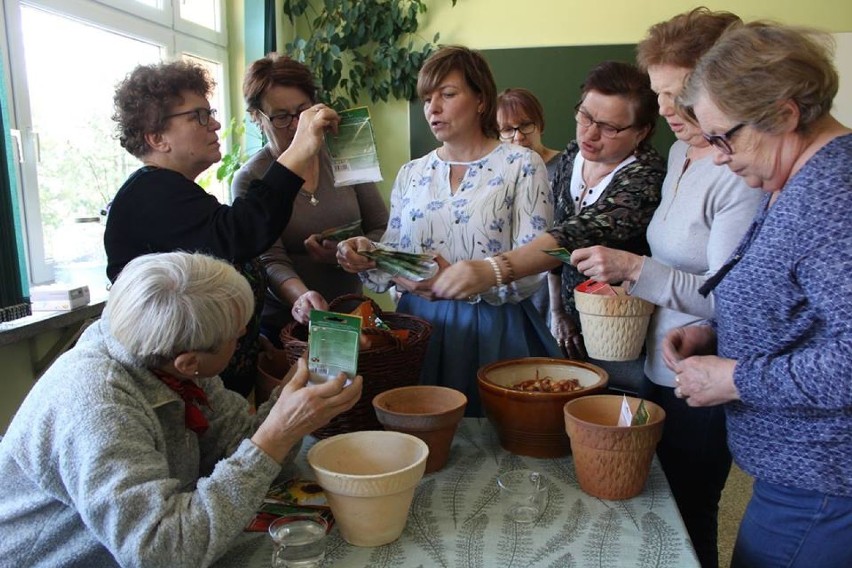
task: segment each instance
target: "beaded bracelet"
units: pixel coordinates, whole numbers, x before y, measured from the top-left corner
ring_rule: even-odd
[[[498,263],[496,259],[492,257],[486,257],[485,260],[489,262],[494,272],[496,279],[496,287],[502,287],[503,285],[502,273]]]
[[[515,274],[512,266],[508,258],[505,254],[506,253],[502,253],[497,257],[504,262],[505,266],[506,273],[506,277],[505,282],[507,285],[515,280]]]

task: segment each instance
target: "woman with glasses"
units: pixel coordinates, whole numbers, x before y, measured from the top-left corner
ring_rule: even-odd
[[[521,88],[510,88],[500,93],[497,98],[497,119],[501,141],[516,144],[533,150],[543,159],[547,169],[548,180],[552,182],[561,152],[544,146],[542,141],[545,125],[544,112],[541,104],[531,91]],[[548,323],[550,319],[549,294],[547,283],[543,282],[541,287],[530,297],[533,303]]]
[[[604,62],[590,71],[582,86],[580,101],[574,110],[577,122],[576,140],[571,142],[558,159],[553,184],[556,200],[555,224],[550,230],[505,255],[513,270],[513,277],[518,278],[557,268],[562,263],[541,250],[563,247],[568,250],[598,244],[639,252],[646,252],[645,229],[660,199],[660,186],[665,173],[665,163],[649,142],[656,121],[658,106],[647,75],[633,65],[617,62]],[[573,288],[586,278],[573,267],[566,264],[561,267],[561,278],[553,280],[550,296],[552,332],[567,356],[579,359],[586,357],[573,297]],[[495,283],[495,275],[486,261],[475,260],[457,263],[442,273],[434,288],[439,297],[462,298],[490,289]]]
[[[701,296],[698,289],[725,263],[745,231],[762,197],[732,172],[713,163],[713,149],[694,120],[674,104],[684,82],[701,57],[728,27],[742,24],[735,14],[698,8],[651,27],[646,38],[637,47],[637,60],[650,74],[651,85],[658,96],[660,111],[677,138],[669,152],[668,173],[663,184],[661,203],[648,226],[647,236],[651,249],[651,257],[603,247],[584,248],[573,251],[572,262],[582,273],[599,281],[623,284],[630,294],[656,304],[646,339],[645,375],[640,394],[662,406],[666,413],[666,422],[657,453],[703,568],[718,567],[717,529],[719,500],[732,463],[726,442],[725,417],[722,408],[692,408],[674,395],[675,374],[666,367],[662,354],[662,343],[668,331],[714,317],[713,295]]]
[[[440,266],[464,259],[481,259],[498,278],[497,286],[479,295],[467,295],[461,301],[435,300],[431,288],[434,278],[420,283],[376,269],[375,264],[357,253],[376,246],[363,236],[348,240],[339,247],[338,259],[346,271],[359,272],[368,287],[379,292],[393,285],[402,293],[396,310],[423,318],[433,324],[431,337],[420,381],[455,388],[468,396],[467,416],[483,415],[476,378],[479,367],[504,358],[535,356],[559,356],[559,350],[542,319],[528,298],[541,284],[541,275],[515,279],[505,254],[542,234],[551,224],[553,213],[552,194],[541,158],[532,150],[499,142],[496,115],[496,88],[491,70],[480,53],[457,45],[442,48],[427,60],[419,72],[417,90],[423,102],[424,115],[440,147],[402,167],[392,188],[390,224],[379,245],[408,252],[436,254]]]
[[[114,97],[116,122],[122,147],[142,161],[143,166],[129,177],[112,200],[107,220],[104,241],[108,259],[107,274],[112,282],[129,261],[142,254],[177,250],[205,252],[233,263],[249,281],[256,295],[256,316],[251,321],[229,366],[221,375],[227,387],[248,395],[254,384],[259,344],[259,315],[266,286],[264,273],[256,258],[274,243],[290,219],[293,202],[300,190],[312,191],[316,156],[323,144],[324,130],[337,127],[337,114],[322,105],[311,106],[303,115],[293,142],[276,160],[245,198],[236,199],[232,206],[223,205],[193,180],[222,157],[217,132],[221,126],[207,100],[215,85],[203,67],[184,61],[137,66],[118,86]]]
[[[848,276],[852,268],[852,130],[829,114],[839,86],[829,35],[770,24],[755,23],[727,32],[701,59],[681,95],[683,103],[692,107],[707,141],[714,147],[714,160],[765,193],[756,215],[732,257],[703,290],[715,293],[715,325],[691,326],[671,331],[662,346],[666,362],[675,373],[675,394],[694,407],[725,405],[729,447],[738,465],[755,478],[752,495],[740,527],[731,565],[735,567],[852,567],[852,403],[852,289]]]
[[[335,259],[337,240],[323,239],[320,235],[324,230],[360,222],[359,232],[371,240],[378,240],[387,226],[388,210],[375,184],[367,183],[335,187],[330,156],[324,147],[319,154],[319,175],[315,186],[310,193],[303,188],[294,200],[292,217],[277,242],[260,257],[270,282],[262,317],[263,332],[277,345],[281,328],[294,319],[306,324],[311,309],[327,309],[327,302],[344,294],[361,293],[362,286],[357,276],[340,270]],[[288,57],[273,53],[252,63],[244,79],[243,92],[249,114],[265,135],[268,143],[245,163],[233,178],[232,191],[234,195],[246,196],[253,180],[261,179],[271,164],[293,141],[300,113],[315,104],[316,89],[311,71],[304,65]]]

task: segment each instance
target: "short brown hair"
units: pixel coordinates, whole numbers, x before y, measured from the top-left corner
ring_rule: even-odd
[[[632,126],[638,129],[649,127],[648,132],[642,142],[648,141],[654,133],[659,110],[656,95],[651,88],[648,74],[632,64],[615,61],[605,61],[594,68],[588,73],[581,87],[581,102],[591,90],[609,96],[616,95],[627,99],[632,106],[634,115],[634,121]]]
[[[839,77],[833,62],[833,40],[828,34],[814,30],[763,22],[753,22],[745,26],[725,33],[713,47],[702,57],[689,79],[680,99],[681,104],[691,106],[703,91],[722,112],[735,121],[747,123],[764,132],[775,133],[788,114],[781,104],[791,99],[797,105],[800,115],[797,130],[804,133],[817,120],[829,114],[839,88]]]
[[[203,66],[184,60],[137,66],[126,78],[117,85],[114,97],[114,113],[112,118],[117,124],[118,136],[121,146],[138,159],[150,153],[151,148],[145,140],[145,134],[162,132],[165,128],[165,118],[174,107],[183,103],[182,93],[187,91],[208,98],[216,84]]]
[[[293,87],[299,89],[310,99],[311,103],[315,103],[317,89],[310,69],[303,64],[287,56],[272,52],[266,56],[253,62],[247,70],[243,83],[243,93],[248,112],[260,109],[261,99],[268,88],[275,86]]]
[[[505,90],[498,95],[497,100],[497,109],[513,114],[522,114],[527,116],[536,126],[540,132],[544,132],[545,124],[544,113],[542,105],[532,92],[527,89],[521,88],[511,88]]]
[[[654,65],[668,65],[690,69],[694,68],[700,58],[718,39],[728,29],[742,24],[742,20],[735,14],[725,11],[712,11],[705,7],[700,7],[678,15],[666,21],[658,23],[649,28],[647,37],[637,45],[637,62],[641,68],[645,70]]]
[[[496,85],[488,63],[479,52],[462,46],[447,46],[440,49],[429,57],[419,71],[417,85],[417,94],[422,98],[436,89],[444,78],[453,71],[460,71],[463,75],[467,84],[475,93],[481,97],[483,108],[481,115],[481,130],[488,138],[497,138],[499,129],[496,118]]]

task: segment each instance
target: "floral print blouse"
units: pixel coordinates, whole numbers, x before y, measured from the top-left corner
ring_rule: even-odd
[[[441,255],[450,263],[464,260],[483,259],[524,245],[551,227],[554,213],[554,204],[545,166],[538,154],[520,146],[502,143],[482,159],[464,164],[469,166],[455,194],[450,191],[450,162],[439,159],[436,150],[403,166],[396,179],[392,190],[388,228],[381,240],[381,246],[401,251]],[[510,302],[516,303],[530,296],[539,286],[543,275],[533,275],[480,295],[483,300],[494,305]],[[377,292],[385,290],[391,285],[389,274],[378,270],[372,270],[362,274],[366,285]]]
[[[556,204],[555,225],[549,232],[560,246],[570,251],[580,248],[598,245],[624,250],[638,254],[650,253],[645,235],[647,227],[661,199],[661,187],[666,171],[666,162],[654,148],[645,144],[640,145],[635,154],[636,160],[618,170],[598,200],[576,213],[570,187],[574,161],[580,150],[576,141],[572,141],[558,158],[553,183]],[[573,288],[587,279],[571,265],[563,264],[561,268],[553,271],[561,273],[563,303],[567,313],[579,324],[579,318],[574,303]]]

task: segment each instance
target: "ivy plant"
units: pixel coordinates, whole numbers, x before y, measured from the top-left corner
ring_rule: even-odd
[[[418,17],[427,11],[426,2],[422,0],[283,0],[283,12],[296,29],[308,29],[306,37],[298,35],[284,47],[290,56],[306,65],[313,71],[319,90],[319,96],[324,102],[339,110],[350,107],[364,95],[371,101],[386,101],[390,98],[411,100],[415,97],[417,73],[424,62],[437,47],[440,34],[435,34],[431,41],[426,41],[416,34],[419,24]],[[452,0],[453,7],[458,0]]]

